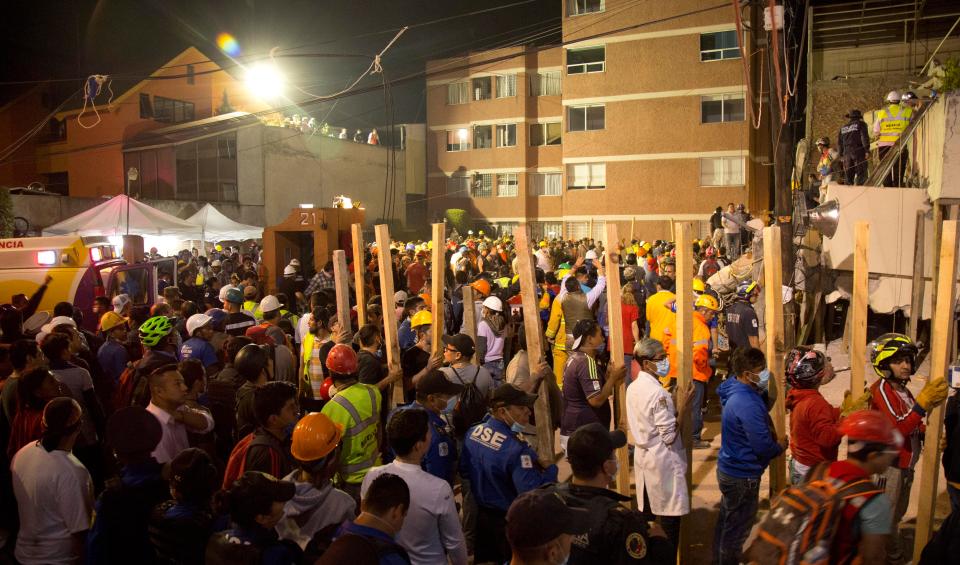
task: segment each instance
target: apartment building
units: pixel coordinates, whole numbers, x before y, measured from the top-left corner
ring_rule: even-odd
[[[507,228],[527,220],[536,236],[601,239],[606,222],[617,222],[620,237],[667,238],[671,220],[694,220],[705,235],[709,216],[717,205],[744,202],[754,211],[768,208],[771,170],[767,156],[770,137],[765,119],[754,129],[750,114],[745,66],[754,85],[759,80],[757,55],[744,66],[732,10],[708,9],[711,5],[698,0],[675,0],[669,3],[628,0],[563,0],[563,45],[549,48],[521,47],[468,54],[463,57],[428,62],[427,105],[428,210],[431,217],[440,217],[449,208],[465,208],[475,224]],[[754,51],[751,34],[743,33],[746,53]]]

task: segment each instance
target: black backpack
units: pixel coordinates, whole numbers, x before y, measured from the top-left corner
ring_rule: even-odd
[[[479,374],[480,368],[476,366],[476,373],[472,382],[465,383],[455,368],[450,367],[460,384],[464,387],[459,396],[451,414],[451,424],[457,438],[463,438],[469,428],[481,422],[487,413],[487,400],[476,385],[476,379]]]

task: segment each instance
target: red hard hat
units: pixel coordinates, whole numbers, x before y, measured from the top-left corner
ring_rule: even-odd
[[[336,344],[330,350],[325,362],[327,369],[334,373],[345,375],[351,375],[357,373],[358,369],[358,361],[357,356],[353,349],[349,346],[344,344]]]
[[[840,424],[839,431],[848,437],[848,440],[887,444],[899,448],[903,443],[903,437],[890,420],[881,412],[874,410],[862,410],[853,413],[846,417]]]
[[[320,389],[320,393],[321,399],[327,401],[331,399],[330,389],[333,387],[333,381],[331,377],[327,377],[321,385]]]

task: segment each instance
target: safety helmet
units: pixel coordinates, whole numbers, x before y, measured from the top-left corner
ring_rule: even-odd
[[[692,284],[694,292],[701,293],[705,291],[705,284],[703,280],[697,277],[695,277]]]
[[[413,329],[421,326],[432,325],[433,322],[432,317],[432,313],[428,310],[421,310],[413,315],[411,318],[411,329]]]
[[[345,344],[336,344],[331,349],[327,356],[325,364],[328,370],[339,375],[354,375],[358,370],[358,359],[356,354],[350,346]]]
[[[886,98],[887,102],[894,103],[899,103],[901,100],[901,96],[899,92],[895,90],[888,92]]]
[[[108,332],[120,325],[126,324],[127,320],[115,312],[113,311],[108,311],[100,318],[100,330],[104,332]]]
[[[916,94],[911,91],[905,92],[902,96],[901,100],[903,101],[910,100],[914,100],[918,98]]]
[[[469,286],[479,293],[484,297],[488,296],[490,294],[491,286],[489,282],[485,279],[481,278],[471,283]]]
[[[697,297],[694,306],[696,308],[705,308],[718,313],[721,309],[720,301],[714,295],[704,292]]]
[[[749,297],[753,293],[759,290],[758,282],[748,279],[739,282],[737,286],[736,292],[737,296],[744,299]]]
[[[830,146],[830,141],[828,137],[821,137],[816,140],[816,145],[822,145],[828,147]]]
[[[334,450],[342,438],[343,432],[342,426],[333,422],[328,416],[320,412],[312,412],[300,419],[293,430],[291,448],[291,455],[299,461],[307,462],[321,460]]]
[[[151,348],[157,346],[165,337],[171,333],[173,329],[173,325],[170,319],[165,316],[155,316],[145,321],[139,328],[139,336],[142,343],[147,347]]]
[[[877,410],[860,410],[852,413],[841,421],[839,428],[841,434],[847,436],[849,441],[855,441],[886,444],[899,449],[903,444],[903,436],[893,425],[889,418]]]
[[[409,243],[405,247],[407,251],[414,251],[416,248],[416,246],[413,242]]]
[[[880,336],[869,345],[870,351],[870,360],[874,370],[879,377],[886,378],[890,377],[889,364],[894,358],[906,357],[910,360],[911,366],[915,371],[918,352],[917,347],[907,335],[896,333],[887,333]]]
[[[195,331],[207,325],[214,320],[212,317],[205,314],[199,313],[189,317],[186,323],[187,335],[193,336]]]
[[[247,344],[236,355],[233,361],[234,369],[245,379],[249,381],[253,381],[257,379],[268,365],[268,360],[267,355],[263,348],[256,344]]]
[[[326,401],[331,399],[336,392],[336,388],[331,377],[325,378],[320,387],[320,398]]]
[[[489,296],[482,302],[482,306],[491,310],[498,312],[503,312],[503,305],[501,299],[495,296]]]
[[[485,231],[481,229],[481,230],[478,231],[478,235],[482,236],[485,235]]]
[[[266,295],[261,301],[259,305],[260,310],[265,313],[280,309],[281,305],[279,301],[275,295]]]
[[[785,356],[784,365],[786,378],[792,387],[807,389],[814,388],[822,381],[826,364],[825,354],[807,347],[797,347],[788,352]]]

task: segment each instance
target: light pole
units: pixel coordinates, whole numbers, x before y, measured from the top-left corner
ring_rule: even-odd
[[[130,208],[131,188],[131,183],[137,180],[139,175],[139,170],[135,167],[130,167],[127,172],[126,209],[126,235],[129,235]]]

